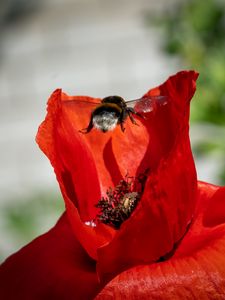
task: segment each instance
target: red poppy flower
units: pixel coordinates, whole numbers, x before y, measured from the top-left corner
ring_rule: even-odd
[[[168,100],[166,105],[155,105],[153,112],[146,113],[146,118],[138,120],[140,126],[136,126],[127,119],[125,134],[118,128],[111,132],[104,133],[94,130],[84,136],[79,130],[88,126],[90,116],[87,112],[88,105],[78,100],[85,100],[90,106],[97,100],[89,97],[71,97],[58,90],[53,93],[48,102],[48,115],[38,130],[37,141],[42,151],[46,154],[54,168],[65,202],[66,212],[52,230],[36,239],[6,260],[0,268],[0,299],[101,299],[225,299],[225,189],[203,183],[197,183],[196,174],[189,141],[189,104],[195,90],[195,84],[198,74],[193,71],[182,71],[171,77],[163,84],[149,91],[145,96],[165,95]],[[112,187],[111,194],[120,193],[121,183],[125,183],[126,173],[131,178],[139,180],[144,173],[145,179],[138,202],[129,217],[117,228],[98,222],[92,223],[99,215],[99,210],[96,206],[100,199],[110,195],[109,188]],[[132,190],[128,198],[138,194]]]

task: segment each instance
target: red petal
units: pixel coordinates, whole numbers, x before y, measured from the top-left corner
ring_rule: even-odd
[[[78,209],[82,219],[86,221],[90,220],[94,218],[97,210],[95,209],[94,205],[98,200],[100,196],[100,186],[98,178],[98,174],[92,153],[82,138],[81,134],[74,128],[78,121],[71,113],[70,109],[71,105],[68,104],[71,97],[61,93],[61,90],[56,90],[51,96],[48,103],[48,113],[45,120],[39,128],[36,140],[42,150],[49,158],[55,170],[61,188],[68,197],[75,205]],[[84,100],[90,101],[89,97]],[[62,105],[65,101],[66,105]]]
[[[40,147],[50,160],[54,168],[63,195],[70,220],[76,236],[91,256],[96,259],[96,248],[99,244],[105,244],[105,234],[102,230],[102,228],[98,228],[98,236],[96,236],[94,228],[89,228],[82,223],[85,221],[89,221],[95,218],[97,211],[95,205],[99,200],[102,194],[111,186],[118,183],[122,177],[119,163],[116,159],[112,147],[112,135],[119,136],[129,149],[132,136],[135,142],[139,142],[142,146],[142,151],[140,161],[144,155],[147,142],[146,135],[139,134],[140,130],[146,132],[144,126],[140,127],[134,135],[121,135],[120,127],[116,129],[113,134],[109,132],[105,134],[95,130],[85,136],[78,131],[87,126],[90,118],[90,114],[94,107],[92,103],[100,100],[87,97],[69,96],[61,92],[61,90],[56,90],[49,99],[48,106],[48,113],[45,120],[40,127],[37,136],[37,141]],[[79,101],[85,101],[90,103],[90,106]],[[136,171],[138,164],[132,163]],[[129,134],[129,123],[126,128]],[[137,159],[137,153],[133,153]]]
[[[182,237],[186,230],[188,224],[191,220],[196,200],[196,194],[197,182],[195,168],[191,151],[189,137],[189,102],[195,91],[195,81],[198,75],[193,71],[188,72],[181,72],[169,78],[163,85],[149,92],[149,94],[161,94],[169,96],[169,103],[154,113],[149,115],[149,119],[145,122],[149,135],[149,145],[145,155],[139,168],[140,172],[150,167],[150,174],[146,184],[144,193],[138,206],[132,215],[121,227],[112,241],[107,245],[98,249],[98,271],[103,280],[111,278],[120,272],[134,265],[154,262],[171,250],[176,242]],[[118,162],[118,157],[122,155],[114,149],[114,153]],[[132,160],[125,162],[131,164]],[[132,151],[127,146],[127,150]]]
[[[135,217],[128,220],[113,243],[112,249],[113,255],[117,257],[121,250],[117,246],[117,241],[124,238],[123,235],[133,237],[126,234],[129,222],[132,219],[132,224],[129,231],[140,237],[129,258],[121,258],[123,267],[127,265],[126,260],[133,263],[138,263],[143,260],[154,260],[171,248],[176,240],[183,234],[193,208],[195,185],[195,173],[189,145],[188,132],[189,101],[195,89],[196,72],[181,72],[171,78],[163,85],[149,92],[151,94],[158,94],[169,95],[170,103],[163,108],[150,115],[148,121],[144,122],[146,127],[130,125],[129,119],[126,124],[126,134],[122,133],[119,127],[111,133],[104,134],[94,130],[90,134],[82,135],[78,131],[87,126],[90,116],[86,105],[82,104],[79,100],[90,102],[89,113],[94,108],[90,104],[98,100],[88,97],[70,97],[58,90],[50,98],[48,108],[48,115],[40,127],[37,137],[37,141],[52,163],[64,197],[69,218],[76,237],[92,257],[96,259],[96,251],[99,245],[104,245],[111,240],[115,233],[114,229],[107,232],[102,227],[94,229],[84,225],[84,221],[94,219],[96,212],[95,205],[107,188],[116,184],[128,171],[131,176],[144,170],[149,166],[151,170],[151,177],[146,185],[146,188],[142,203],[134,213]],[[170,239],[166,240],[164,245],[156,245],[149,251],[149,257],[143,251],[142,243],[145,243],[145,233],[147,227],[149,231],[149,235],[153,238],[155,234],[170,234]],[[150,199],[158,198],[158,193],[167,194],[161,204],[151,204],[149,209]],[[116,264],[113,258],[110,267],[103,267],[110,273],[114,272],[110,268],[117,268],[121,261]],[[108,265],[107,250],[104,255],[99,254],[102,260],[99,265]],[[177,212],[181,213],[182,221],[173,219]],[[177,190],[176,180],[181,180],[181,186]],[[185,199],[179,200],[184,195],[183,190],[190,191],[190,195],[185,192]],[[183,204],[186,200],[189,204],[186,211]],[[154,226],[158,226],[158,232],[153,231]],[[162,218],[161,207],[166,216]],[[179,163],[185,166],[179,168]],[[146,218],[147,222],[140,221]],[[149,215],[145,214],[150,210]],[[182,172],[186,173],[183,177]]]
[[[179,246],[172,258],[164,262],[150,265],[135,267],[122,273],[112,280],[95,299],[97,300],[104,299],[155,299],[160,300],[197,299],[213,300],[220,299],[224,299],[225,293],[225,222],[221,223],[221,217],[217,210],[211,211],[212,206],[219,208],[221,204],[225,205],[225,189],[218,189],[217,187],[204,184],[199,184],[199,197],[196,215],[189,231]],[[221,224],[213,226],[211,222],[207,222],[213,218],[213,222]]]
[[[96,258],[96,249],[98,245],[96,233],[93,228],[85,225],[83,221],[92,219],[96,215],[96,210],[94,204],[100,196],[100,187],[98,179],[98,175],[92,154],[89,149],[80,136],[77,130],[74,129],[74,123],[77,120],[71,120],[69,112],[62,107],[62,98],[66,98],[66,95],[62,95],[61,90],[56,90],[49,99],[48,106],[48,113],[45,120],[39,128],[36,140],[43,152],[46,154],[54,168],[65,202],[68,215],[70,221],[76,237],[82,244],[91,257]]]
[[[95,261],[89,257],[74,237],[65,214],[56,225],[56,226],[47,233],[39,237],[6,260],[0,268],[0,299],[10,300],[41,299],[67,300],[71,299],[93,299],[99,289],[99,286],[95,270]]]
[[[123,178],[128,174],[130,176],[135,176],[138,172],[140,165],[146,154],[146,150],[148,146],[150,136],[145,126],[141,125],[141,120],[137,121],[140,126],[136,126],[127,119],[126,126],[126,130],[124,134],[118,126],[112,136],[112,150],[114,157],[115,161],[117,164],[121,174]],[[120,182],[117,178],[117,182],[113,181],[116,185]],[[106,158],[110,160],[110,157]],[[110,172],[112,172],[110,167]]]
[[[213,201],[210,202],[208,207],[205,213],[204,217],[203,222],[206,227],[212,227],[225,223],[225,200],[223,195],[225,194],[225,187],[223,188],[222,188],[216,193],[216,197],[213,198]]]
[[[87,126],[90,118],[90,114],[94,107],[92,103],[100,100],[87,97],[76,96],[72,97],[61,92],[61,90],[56,90],[49,99],[48,106],[48,113],[45,120],[40,127],[37,136],[37,141],[40,147],[50,160],[54,168],[63,195],[70,220],[76,236],[91,256],[96,259],[96,247],[100,244],[105,244],[105,230],[98,228],[98,235],[95,234],[95,230],[84,225],[83,221],[89,221],[95,218],[97,212],[95,205],[101,197],[101,194],[105,192],[110,186],[117,184],[125,174],[124,170],[120,168],[119,162],[115,157],[112,146],[112,135],[118,138],[120,146],[130,149],[132,142],[140,144],[138,151],[132,151],[129,156],[130,158],[129,170],[133,168],[135,173],[139,165],[138,162],[143,158],[148,140],[146,130],[143,126],[138,127],[136,131],[133,128],[129,130],[130,123],[127,124],[127,133],[126,137],[118,127],[113,134],[109,132],[105,134],[94,130],[90,134],[84,135],[78,131]],[[85,101],[90,103],[90,106],[79,101]],[[111,234],[107,236],[111,239],[113,232],[111,229]],[[132,162],[135,157],[137,163]],[[120,147],[119,151],[124,151]]]
[[[91,151],[100,181],[101,185],[101,192],[104,193],[108,188],[118,184],[118,183],[125,175],[129,170],[129,174],[135,174],[140,162],[144,156],[148,142],[148,136],[146,128],[143,126],[134,126],[128,119],[126,122],[126,129],[125,133],[122,132],[119,126],[112,132],[103,133],[94,129],[89,134],[83,135],[79,134],[79,136],[86,145]],[[85,104],[78,103],[80,99],[91,102],[98,100],[88,97],[83,97],[75,96],[73,97],[63,94],[61,99],[63,111],[68,122],[73,124],[73,128],[75,132],[82,128],[87,127],[90,117],[90,113],[96,106],[91,106],[89,107]],[[77,136],[70,132],[72,142]],[[94,204],[98,202],[99,198],[94,203]],[[87,177],[91,180],[93,178]]]

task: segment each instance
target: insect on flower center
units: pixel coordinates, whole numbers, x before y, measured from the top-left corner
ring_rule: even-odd
[[[97,221],[104,223],[113,227],[116,229],[119,229],[122,223],[129,218],[132,213],[137,205],[142,195],[147,177],[148,173],[148,169],[143,173],[136,177],[130,177],[126,174],[125,178],[120,181],[118,185],[113,188],[109,188],[106,193],[106,196],[100,199],[96,206],[100,211],[97,217]]]

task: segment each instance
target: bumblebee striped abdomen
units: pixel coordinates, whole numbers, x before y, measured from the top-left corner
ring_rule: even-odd
[[[92,113],[92,118],[93,126],[103,132],[106,132],[110,130],[113,130],[119,122],[122,111],[122,107],[121,109],[117,104],[111,103],[101,103]]]

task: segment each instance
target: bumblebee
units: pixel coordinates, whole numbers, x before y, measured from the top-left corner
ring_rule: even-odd
[[[133,124],[138,125],[134,118],[134,115],[145,119],[144,113],[150,112],[154,110],[158,105],[163,105],[167,104],[167,96],[148,96],[143,98],[132,100],[126,102],[122,97],[118,96],[109,96],[102,99],[99,105],[92,111],[90,121],[87,127],[79,131],[85,134],[89,133],[93,128],[95,128],[105,133],[106,132],[114,129],[119,124],[123,133],[125,130],[124,124],[128,116]]]

